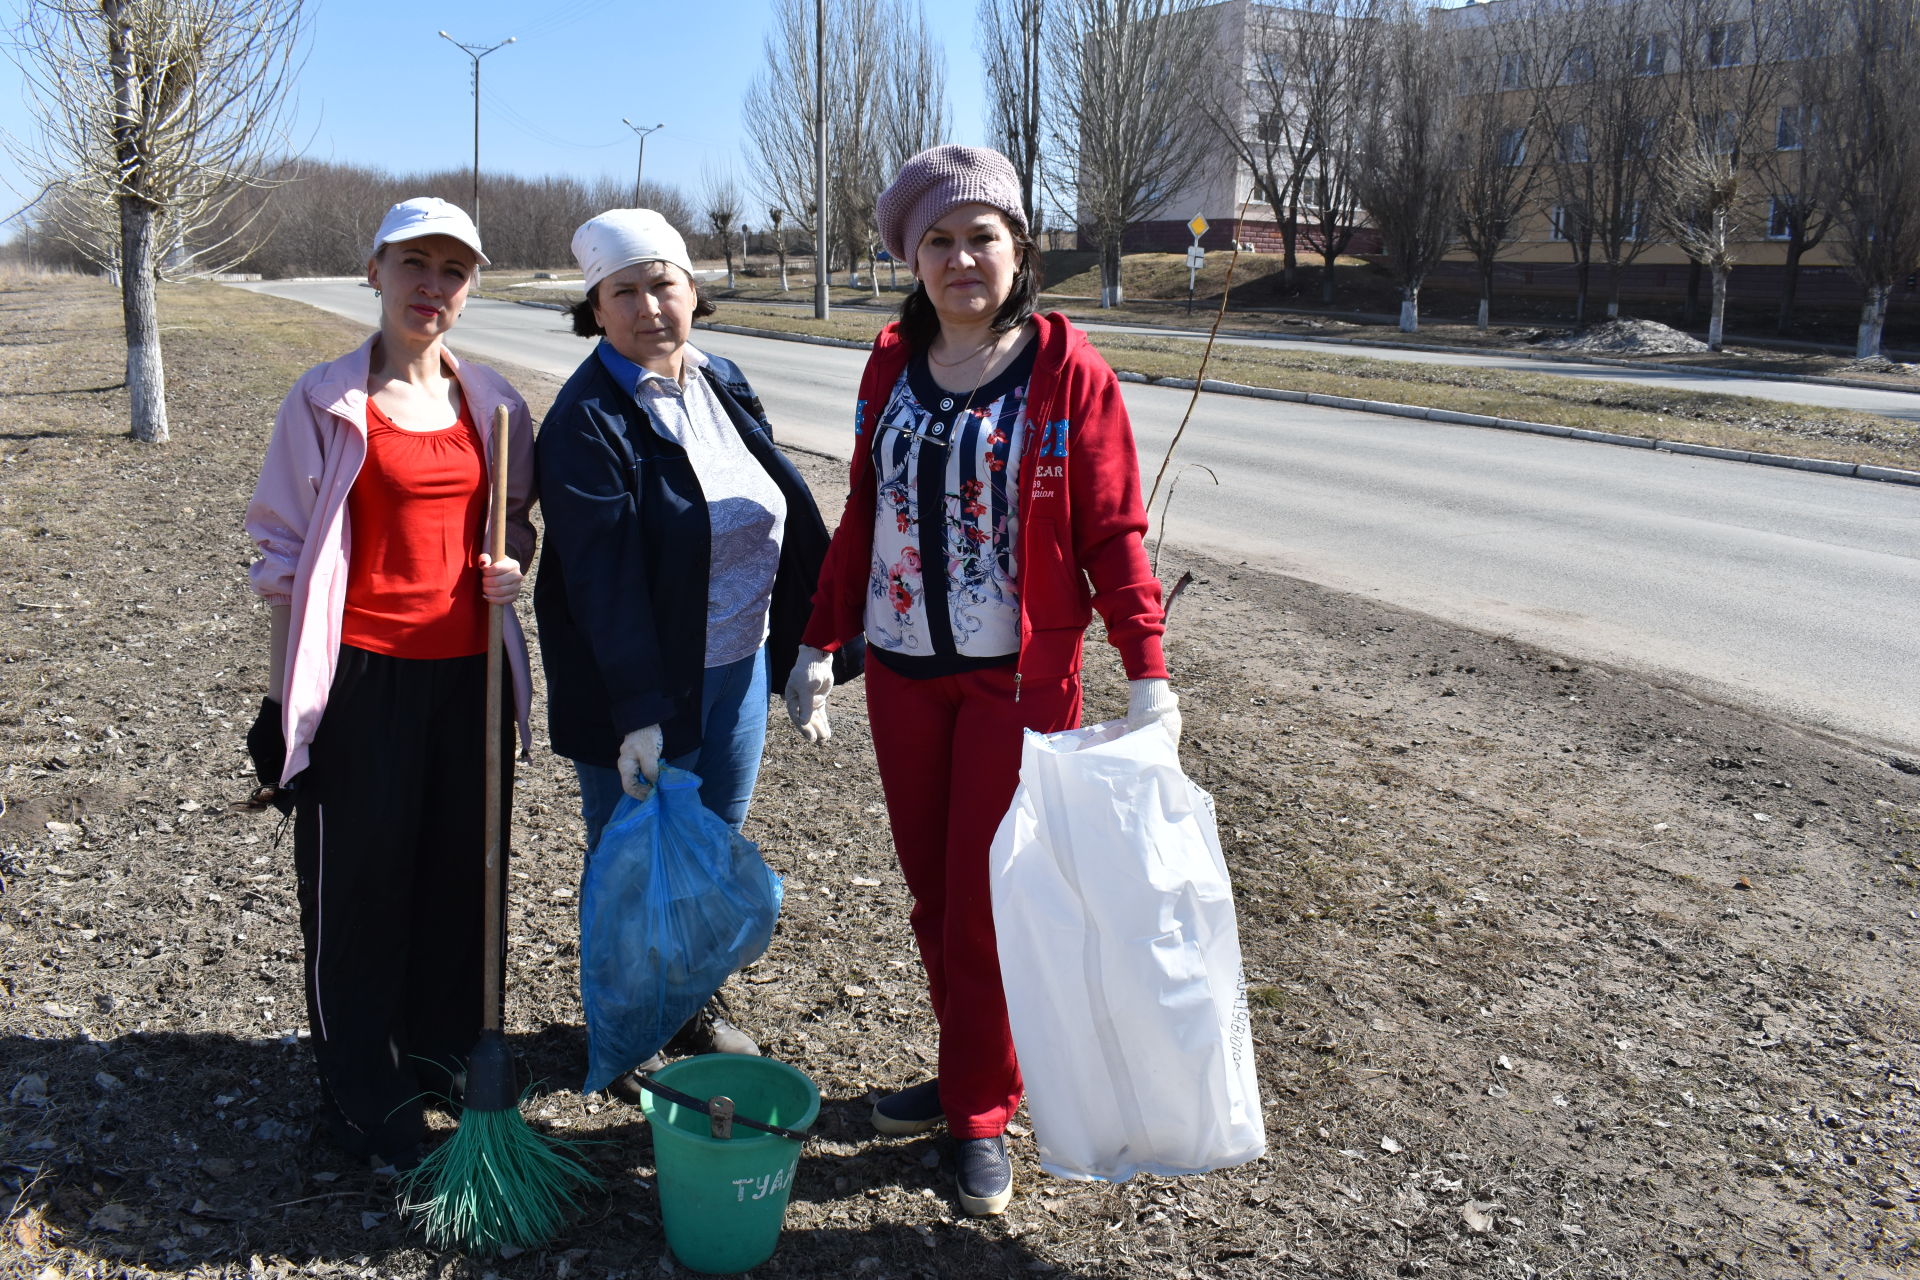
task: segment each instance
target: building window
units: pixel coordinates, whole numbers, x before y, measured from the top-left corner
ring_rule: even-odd
[[[1622,235],[1623,240],[1637,242],[1645,239],[1647,234],[1645,201],[1634,201],[1630,208]]]
[[[1782,41],[1782,56],[1787,62],[1824,57],[1830,52],[1830,29],[1805,15],[1796,19],[1790,17],[1788,28]]]
[[[1778,110],[1776,133],[1776,149],[1782,151],[1802,150],[1818,124],[1818,112],[1802,104],[1798,105],[1781,106]]]
[[[1582,123],[1572,123],[1561,127],[1558,132],[1559,158],[1562,163],[1577,164],[1590,162],[1587,127]]]
[[[1523,165],[1526,159],[1526,129],[1522,127],[1503,129],[1498,142],[1499,164],[1504,167],[1517,167]]]
[[[1563,69],[1563,83],[1582,84],[1592,82],[1596,76],[1594,54],[1590,48],[1582,46],[1570,50],[1566,56]]]
[[[1638,129],[1634,132],[1631,141],[1635,154],[1643,158],[1651,157],[1656,154],[1660,143],[1662,119],[1658,117],[1642,117]]]
[[[1738,115],[1732,111],[1702,113],[1695,119],[1702,151],[1707,154],[1720,155],[1732,154],[1736,149],[1738,134]]]
[[[1501,57],[1499,82],[1501,90],[1515,90],[1525,87],[1526,81],[1524,57],[1517,54],[1506,54]]]
[[[1707,44],[1707,62],[1709,66],[1719,68],[1737,66],[1745,60],[1745,32],[1743,27],[1735,22],[1712,26],[1708,31]]]
[[[1258,140],[1263,144],[1270,147],[1280,145],[1285,135],[1285,112],[1278,110],[1269,110],[1258,113],[1257,134]]]
[[[1793,203],[1776,196],[1771,198],[1767,231],[1767,238],[1774,240],[1786,240],[1792,237]]]
[[[1635,44],[1633,56],[1633,67],[1636,74],[1644,76],[1659,75],[1665,73],[1668,57],[1668,42],[1665,34],[1655,33],[1640,38]]]
[[[1550,236],[1552,240],[1562,242],[1581,238],[1586,225],[1576,206],[1556,205],[1550,210]]]

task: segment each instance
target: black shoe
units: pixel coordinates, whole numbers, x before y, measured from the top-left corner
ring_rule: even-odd
[[[944,1115],[939,1093],[938,1077],[883,1097],[873,1107],[870,1117],[876,1131],[888,1136],[912,1136],[932,1130],[944,1122]]]
[[[1004,1212],[1010,1201],[1013,1187],[1012,1170],[1004,1134],[991,1137],[958,1140],[956,1164],[957,1183],[961,1207],[969,1216],[996,1216]]]
[[[417,1168],[425,1157],[422,1144],[414,1143],[391,1155],[376,1153],[368,1157],[369,1168],[377,1179],[388,1181],[399,1180]]]
[[[749,1036],[731,1023],[726,1016],[728,1009],[724,1000],[717,992],[675,1035],[668,1045],[668,1051],[690,1055],[716,1053],[724,1053],[748,1056],[761,1056],[759,1047]]]
[[[638,1080],[638,1076],[651,1074],[666,1066],[666,1059],[663,1053],[656,1053],[633,1070],[618,1077],[606,1087],[606,1093],[619,1100],[634,1106],[640,1106],[644,1091]]]

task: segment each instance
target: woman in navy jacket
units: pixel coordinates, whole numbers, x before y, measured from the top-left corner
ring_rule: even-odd
[[[572,246],[586,275],[587,299],[573,310],[575,333],[604,339],[574,373],[548,412],[536,442],[537,475],[547,535],[534,594],[555,750],[575,762],[590,853],[623,792],[644,800],[663,760],[700,775],[702,801],[737,830],[745,820],[764,742],[768,681],[785,682],[829,538],[805,483],[774,443],[762,406],[737,366],[689,344],[692,319],[713,309],[698,293],[682,237],[653,210],[613,210],[580,227]],[[717,996],[671,1046],[698,1052],[758,1053],[753,1041],[726,1022]]]

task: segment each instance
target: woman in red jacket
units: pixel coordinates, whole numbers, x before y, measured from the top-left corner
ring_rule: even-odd
[[[1180,721],[1161,655],[1162,597],[1142,545],[1147,524],[1132,433],[1114,372],[1064,316],[1036,314],[1040,269],[1010,161],[990,150],[946,144],[913,157],[877,203],[876,220],[889,253],[910,263],[918,283],[895,322],[878,335],[860,387],[850,497],[827,556],[800,658],[785,689],[790,717],[809,739],[826,738],[831,651],[865,632],[870,722],[897,855],[914,900],[912,919],[940,1029],[939,1075],[879,1100],[871,1117],[880,1132],[904,1136],[945,1124],[958,1143],[956,1170],[962,1208],[975,1216],[1001,1213],[1013,1187],[1003,1131],[1023,1096],[999,972],[987,872],[988,847],[1017,785],[1022,730],[1054,732],[1080,724],[1082,634],[1097,607],[1131,683],[1129,728],[1163,720],[1177,737]]]

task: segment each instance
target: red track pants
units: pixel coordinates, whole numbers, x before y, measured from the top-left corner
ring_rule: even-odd
[[[949,1130],[958,1139],[1001,1134],[1022,1099],[1022,1084],[1009,1028],[998,960],[987,867],[991,839],[1012,802],[1018,779],[1022,729],[1053,732],[1078,726],[1081,709],[1080,679],[1023,680],[1017,702],[1011,665],[931,679],[907,679],[875,659],[866,664],[866,688],[872,735],[898,860],[914,901],[911,917],[940,1031],[939,1058],[940,1095]]]

